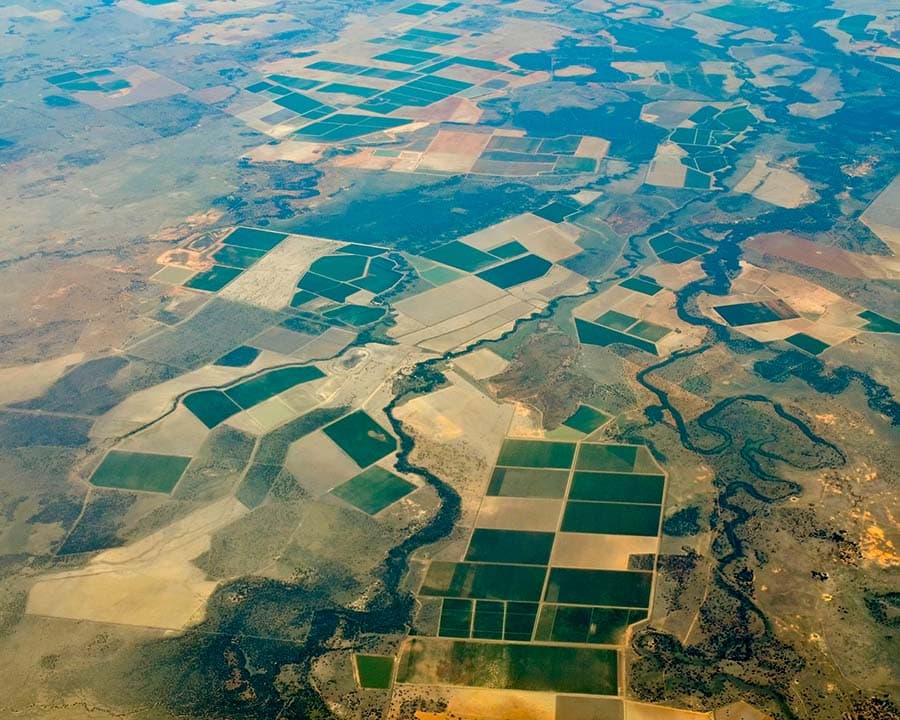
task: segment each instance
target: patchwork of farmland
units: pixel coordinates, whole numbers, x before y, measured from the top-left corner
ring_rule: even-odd
[[[501,449],[465,551],[458,560],[431,560],[418,593],[423,606],[438,610],[436,624],[405,642],[398,663],[397,682],[531,689],[606,695],[617,694],[617,650],[625,643],[629,625],[645,619],[649,612],[666,477],[644,446],[507,438]],[[606,415],[583,405],[567,422],[587,433],[605,423]],[[473,660],[441,664],[446,655]],[[565,674],[556,675],[551,667],[566,667]]]

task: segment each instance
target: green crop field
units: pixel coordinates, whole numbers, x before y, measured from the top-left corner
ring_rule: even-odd
[[[225,245],[213,253],[212,258],[220,265],[224,265],[243,269],[249,267],[266,254],[266,251],[253,249],[232,245]]]
[[[394,663],[394,658],[389,656],[356,654],[354,658],[360,685],[364,688],[379,689],[387,689],[391,687]]]
[[[504,442],[496,465],[515,467],[553,468],[570,468],[576,447],[574,443],[531,440],[508,439]]]
[[[534,645],[431,638],[414,638],[406,647],[399,663],[398,682],[438,684],[567,693],[616,695],[618,687],[617,653],[613,650],[566,646]]]
[[[220,290],[242,273],[243,269],[218,265],[214,265],[208,270],[199,272],[193,276],[184,283],[185,287],[211,292],[216,292]]]
[[[630,277],[620,283],[621,286],[626,288],[649,296],[653,296],[663,289],[660,285],[654,283],[637,277]]]
[[[646,321],[639,321],[628,329],[629,333],[651,342],[656,342],[669,334],[670,330],[669,328]]]
[[[242,227],[238,227],[227,236],[222,242],[227,245],[233,245],[267,252],[273,248],[283,240],[287,236],[285,233],[275,232],[253,228]]]
[[[652,573],[646,572],[603,570],[586,570],[563,568],[551,568],[545,602],[578,605],[605,606],[624,608],[648,608],[652,581]]]
[[[784,339],[789,343],[811,354],[817,355],[830,347],[828,344],[811,336],[804,333],[796,333]]]
[[[353,254],[343,254],[320,257],[311,264],[309,270],[325,277],[338,281],[346,281],[361,278],[365,273],[368,262],[365,256]]]
[[[481,272],[477,273],[478,277],[496,286],[504,289],[533,280],[546,274],[552,266],[550,262],[538,256],[528,254]]]
[[[244,409],[248,409],[276,395],[300,384],[324,377],[324,373],[315,366],[278,368],[244,381],[237,385],[225,390],[225,394],[238,405]]]
[[[415,490],[415,485],[380,467],[373,466],[346,482],[330,491],[336,496],[365,512],[371,515],[376,514],[396,501]]]
[[[638,449],[636,446],[607,444],[581,444],[579,451],[576,466],[579,470],[611,471],[618,472],[630,472],[634,467]]]
[[[91,482],[94,486],[133,490],[168,493],[173,489],[191,460],[189,457],[111,450],[105,457],[91,477]]]
[[[241,411],[240,407],[223,392],[219,390],[199,390],[185,396],[182,402],[195,416],[209,428],[213,428],[223,421]]]
[[[438,635],[443,637],[470,638],[474,601],[465,599],[447,598],[443,600],[439,626]]]
[[[657,350],[653,343],[631,335],[606,327],[576,318],[575,323],[579,339],[583,344],[596,345],[605,347],[611,344],[618,343],[629,345],[657,356]]]
[[[367,414],[363,410],[358,410],[324,428],[324,432],[346,453],[354,460],[359,467],[367,467],[383,457],[395,451],[397,446],[396,440]]]
[[[573,476],[572,486],[569,493],[569,499],[578,500],[659,504],[662,500],[664,484],[664,475],[599,472],[576,471]]]
[[[503,259],[510,259],[527,253],[527,249],[522,244],[515,240],[509,242],[489,250],[488,252],[498,258]]]
[[[660,512],[660,506],[654,505],[576,501],[567,502],[560,530],[568,532],[645,536],[656,536],[658,532]]]
[[[564,497],[568,478],[568,470],[527,469],[523,468],[505,468],[499,467],[493,471],[487,495],[494,496],[559,499]]]
[[[595,322],[601,325],[617,330],[626,330],[637,322],[637,318],[632,317],[618,312],[614,310],[607,310],[604,314],[597,318]]]
[[[474,530],[465,559],[466,561],[540,565],[546,565],[549,561],[554,539],[554,532],[536,532],[479,528]]]
[[[424,257],[467,272],[472,272],[497,262],[497,258],[484,252],[459,241],[452,241],[424,253]]]
[[[260,349],[244,345],[238,347],[224,355],[214,362],[217,365],[227,367],[246,367],[256,360],[260,353]]]
[[[503,601],[481,600],[476,600],[474,618],[472,628],[472,637],[477,638],[501,640],[503,635],[504,619],[505,610]]]
[[[592,433],[606,423],[610,418],[610,416],[594,408],[581,404],[572,416],[563,421],[563,425],[587,434]]]
[[[387,311],[386,308],[348,304],[325,312],[324,316],[341,321],[354,326],[359,327],[376,322],[382,318]]]
[[[429,569],[419,594],[425,596],[525,601],[536,601],[540,599],[547,568],[527,565],[481,564],[435,561],[430,564]]]

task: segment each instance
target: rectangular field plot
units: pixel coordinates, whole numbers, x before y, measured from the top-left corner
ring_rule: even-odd
[[[362,410],[358,410],[324,428],[324,432],[348,455],[352,458],[359,467],[364,468],[396,450],[397,444],[395,439]]]
[[[91,477],[91,482],[94,486],[133,490],[168,493],[174,488],[190,461],[189,457],[110,450]]]
[[[566,469],[571,466],[576,447],[575,443],[532,440],[508,439],[504,442],[496,465],[512,467],[550,468]]]
[[[658,532],[659,520],[661,509],[659,505],[646,505],[576,501],[569,501],[565,509],[561,529],[566,532],[631,535],[638,536],[656,536]]]
[[[507,288],[530,281],[543,276],[549,271],[552,266],[550,262],[538,256],[529,254],[500,265],[478,273],[478,277],[500,288]]]
[[[616,343],[629,345],[654,355],[658,354],[654,343],[635,336],[575,317],[575,322],[579,340],[582,344],[595,345],[603,347]]]
[[[324,372],[313,366],[280,368],[276,369],[245,381],[225,390],[225,394],[238,405],[244,409],[248,409],[297,385],[324,377]]]
[[[472,638],[498,640],[502,639],[504,626],[505,605],[502,601],[478,600],[475,603],[475,610],[471,634]]]
[[[293,135],[299,139],[315,142],[337,142],[391,129],[397,127],[408,124],[411,120],[403,118],[385,117],[347,113],[335,113],[326,119],[311,123],[303,127]]]
[[[539,607],[538,603],[526,602],[507,602],[504,624],[503,640],[529,642],[531,640]]]
[[[332,318],[351,325],[355,327],[361,327],[376,322],[382,318],[387,311],[386,308],[348,304],[328,311],[323,314],[327,317]]]
[[[579,449],[576,468],[580,470],[587,470],[617,472],[629,472],[633,470],[638,452],[638,446],[607,444],[582,444]]]
[[[505,468],[499,467],[494,470],[487,493],[488,496],[559,499],[564,497],[568,478],[568,470],[531,469],[519,468]]]
[[[652,342],[656,342],[660,340],[664,337],[669,334],[670,330],[669,328],[646,321],[640,321],[628,328],[628,332],[633,335]]]
[[[459,241],[452,241],[424,253],[424,257],[467,272],[473,272],[483,267],[496,263],[498,259],[484,252]]]
[[[614,472],[597,472],[575,471],[569,495],[569,500],[579,500],[609,502],[662,504],[664,475]]]
[[[785,338],[786,342],[790,343],[811,354],[818,355],[830,346],[826,343],[811,336],[804,333],[797,333]]]
[[[357,654],[354,658],[359,685],[364,688],[381,689],[387,689],[391,687],[394,664],[394,658],[389,656],[369,655]]]
[[[590,434],[609,421],[610,416],[592,407],[581,404],[574,414],[561,423],[565,426],[586,434]]]
[[[214,252],[212,256],[217,264],[229,266],[244,269],[249,267],[266,254],[264,250],[257,250],[231,245],[225,245]]]
[[[433,561],[430,565],[419,595],[426,596],[525,601],[536,601],[540,599],[547,568],[523,565],[479,564]]]
[[[646,609],[649,605],[652,582],[652,573],[648,572],[551,568],[548,584],[544,600],[549,603],[616,607],[623,608]]]
[[[631,277],[621,282],[620,285],[628,289],[650,296],[654,295],[663,289],[661,286],[651,281],[636,277]]]
[[[380,467],[373,466],[331,491],[333,494],[370,515],[374,515],[414,490],[415,485]]]
[[[726,305],[714,306],[715,311],[731,326],[741,326],[751,324],[772,322],[800,317],[787,304],[779,300],[771,300],[763,302],[749,302]]]
[[[195,416],[209,428],[213,428],[225,420],[241,411],[240,407],[223,392],[219,390],[200,390],[186,395],[182,402]]]
[[[440,637],[470,638],[474,604],[473,600],[447,598],[442,601],[442,606],[438,632]]]
[[[538,565],[547,565],[554,540],[554,532],[538,532],[479,528],[473,532],[465,559],[470,562],[484,562]]]
[[[275,232],[253,228],[242,227],[238,227],[222,241],[226,245],[231,245],[263,251],[269,251],[282,241],[287,236],[285,233]]]
[[[638,319],[613,310],[609,310],[596,319],[596,323],[600,324],[613,329],[622,331],[626,330],[639,320]]]
[[[617,693],[617,654],[614,650],[566,646],[510,644],[431,638],[411,638],[404,645],[398,664],[397,682],[417,684],[438,684],[588,694],[613,695]]]
[[[535,636],[535,640],[555,642],[620,645],[623,641],[628,625],[646,618],[646,610],[636,610],[575,606],[543,605]]]
[[[199,272],[185,282],[184,286],[189,288],[211,292],[216,292],[220,290],[241,274],[243,270],[239,268],[230,267],[219,265],[213,265],[210,269]]]
[[[862,329],[869,332],[890,333],[900,333],[900,323],[887,317],[870,310],[866,310],[857,315],[868,322]]]

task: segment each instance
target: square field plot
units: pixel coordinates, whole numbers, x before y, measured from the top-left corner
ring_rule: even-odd
[[[416,486],[381,467],[373,466],[331,491],[336,496],[370,515],[374,515],[414,490]]]
[[[325,428],[324,432],[333,441],[360,467],[366,467],[396,450],[397,444],[395,439],[362,410],[357,410]]]
[[[394,658],[389,656],[367,655],[355,655],[356,674],[360,687],[378,689],[386,689],[391,688],[394,664]]]
[[[442,601],[442,605],[438,635],[444,637],[469,638],[471,633],[474,601],[465,599],[446,598]]]
[[[264,251],[269,251],[282,241],[287,235],[283,233],[264,230],[254,228],[240,227],[234,230],[222,242],[226,245],[232,245],[252,249]]]
[[[576,447],[575,443],[530,440],[508,439],[504,442],[496,465],[512,467],[550,468],[566,469],[571,466]]]
[[[91,483],[96,486],[121,489],[168,493],[174,488],[192,458],[187,457],[111,450],[105,457],[91,478]]]

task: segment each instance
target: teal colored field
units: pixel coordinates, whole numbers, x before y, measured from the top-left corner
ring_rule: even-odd
[[[298,130],[294,135],[298,139],[315,142],[337,142],[391,129],[409,123],[410,119],[391,117],[379,117],[350,113],[335,113],[326,119],[311,123]]]
[[[343,94],[352,95],[364,98],[369,98],[378,94],[380,90],[367,86],[353,85],[345,83],[330,83],[317,89],[317,92],[336,94]]]
[[[395,658],[388,656],[358,654],[354,656],[359,683],[362,688],[375,689],[387,689],[391,687]]]
[[[238,347],[224,355],[214,362],[217,365],[227,367],[246,367],[253,363],[259,355],[261,351],[257,348],[244,345]]]
[[[215,251],[212,256],[217,264],[244,269],[249,267],[266,254],[266,251],[247,248],[234,245],[225,245]]]
[[[360,255],[367,257],[374,257],[387,252],[386,248],[356,243],[350,243],[338,249],[336,252]]]
[[[529,469],[521,468],[505,468],[499,467],[494,469],[487,493],[488,496],[525,497],[559,499],[564,497],[568,479],[568,470]]]
[[[555,163],[554,172],[565,174],[572,173],[595,173],[597,170],[597,161],[593,158],[565,156],[558,156]]]
[[[670,330],[669,328],[646,321],[639,321],[628,329],[629,333],[651,342],[656,342],[669,334]]]
[[[524,601],[536,602],[540,599],[547,568],[528,565],[512,565],[500,564],[433,561],[430,565],[419,594],[425,596]]]
[[[634,473],[577,471],[573,475],[572,486],[569,492],[569,499],[594,501],[661,504],[664,487],[664,476],[652,474]]]
[[[361,327],[376,322],[382,318],[387,311],[386,308],[348,304],[325,312],[325,316],[357,327]]]
[[[570,500],[566,505],[561,528],[565,532],[644,536],[657,536],[659,527],[660,506],[601,502],[587,502]]]
[[[463,273],[446,267],[436,266],[420,273],[421,277],[436,286],[444,284],[463,277]]]
[[[424,253],[424,257],[467,272],[473,272],[483,267],[496,263],[497,258],[459,241],[452,241]]]
[[[503,638],[505,607],[503,601],[481,600],[476,600],[471,635],[474,638],[499,640]]]
[[[870,310],[860,312],[858,316],[868,322],[862,329],[869,332],[890,333],[900,333],[900,323]]]
[[[333,489],[331,493],[368,514],[374,515],[403,497],[415,490],[415,485],[380,467],[373,466],[346,482]]]
[[[574,443],[532,440],[508,439],[505,440],[496,464],[500,466],[542,468],[570,468],[576,447]]]
[[[199,272],[193,276],[184,283],[184,287],[212,292],[216,292],[220,290],[242,273],[242,269],[218,265],[214,265],[208,270]]]
[[[438,633],[440,637],[470,638],[474,601],[466,599],[445,598],[442,602],[442,606]]]
[[[350,284],[330,279],[312,272],[308,272],[303,275],[298,284],[298,289],[313,293],[331,300],[337,302],[343,303],[347,298],[357,292],[360,289]]]
[[[297,90],[307,90],[315,87],[321,84],[321,81],[279,74],[267,75],[268,79],[283,86]]]
[[[199,390],[185,396],[182,402],[195,416],[209,428],[213,428],[225,420],[241,411],[240,407],[223,392],[219,390]]]
[[[633,470],[638,450],[637,446],[609,444],[581,444],[579,451],[576,466],[577,470],[586,470],[620,472],[629,472]]]
[[[813,355],[818,355],[831,346],[828,344],[811,336],[804,333],[796,333],[784,339],[785,341]]]
[[[579,210],[579,206],[573,203],[560,201],[556,201],[538,210],[534,211],[534,214],[555,223],[560,223],[568,216]]]
[[[537,565],[546,565],[549,561],[554,539],[554,533],[476,528],[472,534],[465,560],[471,562],[486,562]]]
[[[612,344],[622,344],[631,346],[654,355],[658,354],[654,343],[622,332],[577,318],[574,319],[579,340],[582,344],[595,345],[605,347]]]
[[[324,428],[324,432],[346,453],[354,460],[359,467],[367,467],[383,457],[395,451],[397,446],[396,440],[367,414],[361,410],[357,410],[334,423]]]
[[[504,289],[518,285],[543,276],[551,269],[552,263],[538,256],[529,254],[515,259],[505,263],[477,273],[478,277],[496,286]]]
[[[363,255],[349,254],[322,256],[311,264],[309,270],[319,275],[338,281],[347,281],[357,279],[365,275],[368,260]]]
[[[304,366],[302,367],[290,367],[274,369],[256,377],[246,380],[235,386],[226,389],[225,394],[238,405],[244,409],[248,409],[297,385],[324,377],[324,373],[315,366]]]
[[[285,233],[275,232],[253,228],[242,227],[238,227],[227,236],[222,242],[227,245],[233,245],[267,252],[272,249],[282,241],[287,236]]]
[[[634,291],[650,296],[654,295],[663,289],[660,285],[635,277],[630,277],[620,283],[620,285]]]
[[[374,261],[370,264],[366,276],[357,280],[353,280],[351,284],[359,288],[378,294],[382,293],[390,289],[402,279],[403,275],[395,270],[388,268],[376,266]]]
[[[305,290],[298,290],[293,296],[290,303],[290,308],[298,308],[314,300],[318,299],[319,296],[315,295],[315,294]]]
[[[652,583],[652,573],[646,572],[604,570],[586,570],[563,568],[551,568],[545,599],[546,602],[574,605],[585,605],[641,609],[648,608]]]
[[[626,330],[639,320],[638,319],[613,310],[609,310],[597,318],[595,322],[610,328],[623,331]]]
[[[750,324],[765,323],[799,317],[791,308],[781,301],[777,300],[771,300],[762,302],[747,302],[728,305],[713,306],[717,313],[731,326],[742,326]]]
[[[491,249],[488,252],[498,258],[503,259],[510,259],[527,253],[527,249],[522,244],[515,240],[514,240]]]
[[[405,648],[398,664],[397,682],[432,685],[470,686],[531,691],[603,695],[615,695],[618,690],[618,676],[617,653],[613,650],[571,646],[521,644],[435,638],[412,638]]]
[[[610,420],[610,416],[592,407],[582,404],[578,408],[572,416],[563,421],[563,425],[589,435]]]
[[[91,476],[91,484],[102,487],[163,493],[169,493],[175,487],[191,460],[190,457],[111,450]]]
[[[402,48],[397,48],[376,56],[372,59],[381,61],[406,65],[417,65],[426,61],[440,57],[438,53]]]

